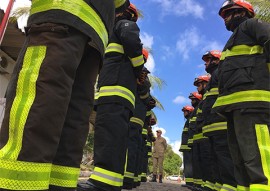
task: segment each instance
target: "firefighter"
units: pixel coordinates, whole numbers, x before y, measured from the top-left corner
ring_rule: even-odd
[[[26,31],[26,40],[20,54],[6,93],[7,105],[0,135],[0,186],[1,190],[75,190],[80,170],[80,164],[82,157],[83,149],[89,129],[89,117],[93,100],[95,79],[102,64],[103,53],[113,29],[115,10],[123,12],[129,4],[128,0],[103,1],[69,0],[64,1],[52,0],[48,1],[38,0],[32,0],[32,5]]]
[[[203,135],[208,137],[210,142],[213,153],[214,158],[213,163],[215,171],[214,172],[214,176],[215,178],[213,182],[206,182],[205,188],[210,189],[214,189],[218,190],[222,188],[223,189],[228,190],[231,188],[236,189],[236,184],[233,171],[233,164],[229,150],[228,146],[227,137],[227,122],[225,118],[220,116],[215,113],[211,113],[211,109],[217,98],[218,94],[218,65],[221,55],[221,51],[216,50],[212,50],[206,52],[202,57],[203,61],[205,61],[205,71],[211,74],[211,78],[206,88],[206,92],[203,97],[204,102],[202,108],[202,113],[204,121],[202,129]]]
[[[95,125],[94,144],[94,170],[88,181],[85,183],[78,184],[77,191],[91,190],[121,191],[123,184],[123,176],[124,172],[127,146],[129,124],[130,118],[134,112],[137,83],[143,83],[144,80],[140,76],[144,63],[141,41],[139,37],[139,29],[136,23],[138,16],[138,11],[132,3],[125,12],[116,15],[116,20],[114,30],[105,53],[104,64],[99,76],[97,87],[98,88],[97,99],[97,112]]]
[[[204,136],[202,132],[202,128],[204,123],[204,118],[202,112],[202,108],[204,104],[204,100],[201,100],[198,106],[197,112],[196,116],[197,116],[196,120],[195,133],[193,137],[193,146],[194,166],[194,171],[197,171],[197,169],[200,169],[202,173],[202,182],[201,186],[203,187],[203,190],[212,190],[209,185],[211,184],[212,185],[214,181],[213,157],[213,154],[211,150],[211,147],[209,139],[205,136]],[[205,94],[205,89],[210,79],[210,75],[204,75],[197,78],[196,77],[194,82],[194,86],[197,86],[197,89],[200,94],[203,95]]]
[[[194,109],[190,116],[188,134],[188,145],[191,149],[192,155],[192,168],[193,174],[192,172],[193,177],[189,180],[192,180],[193,181],[193,185],[195,189],[201,189],[202,179],[202,173],[200,168],[198,168],[198,162],[195,160],[199,159],[197,155],[194,155],[193,146],[193,135],[195,134],[196,130],[196,123],[198,106],[200,102],[202,99],[202,95],[197,92],[192,92],[191,94],[190,92],[189,99],[191,100],[191,104],[194,108]]]
[[[144,126],[144,121],[146,114],[146,107],[143,101],[149,97],[149,93],[151,85],[149,81],[145,80],[146,81],[142,84],[138,85],[135,102],[135,108],[133,116],[130,118],[129,129],[128,145],[127,154],[127,160],[125,166],[124,178],[123,187],[125,189],[132,189],[132,188],[137,186],[135,178],[137,178],[138,174],[136,168],[136,161],[137,161],[139,145],[141,145],[141,139],[140,139],[143,126]],[[143,49],[143,54],[145,62],[147,61],[148,55],[148,51],[145,49]],[[144,66],[143,70],[146,74],[146,75],[150,73]]]
[[[182,109],[182,111],[186,120],[182,133],[181,146],[179,150],[181,152],[183,152],[184,171],[184,173],[186,185],[188,188],[192,188],[193,182],[192,177],[192,154],[191,149],[188,145],[188,134],[189,118],[194,109],[192,106],[184,106]]]
[[[265,191],[270,189],[269,183],[270,181],[269,169],[270,143],[269,129],[270,119],[270,90],[269,81],[270,77],[269,72],[270,24],[254,18],[255,13],[251,4],[243,0],[227,0],[219,10],[219,14],[224,20],[226,28],[233,33],[227,42],[223,50],[219,65],[219,95],[213,107],[214,111],[226,116],[227,120],[228,142],[232,158],[234,163],[235,175],[237,183],[237,189],[254,191],[256,190]]]

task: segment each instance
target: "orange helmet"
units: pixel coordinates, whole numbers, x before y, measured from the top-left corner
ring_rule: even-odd
[[[135,5],[131,3],[130,4],[130,5],[127,9],[128,12],[132,15],[133,21],[137,22],[136,21],[138,20],[139,14],[137,9]]]
[[[204,60],[206,63],[207,59],[207,58],[212,57],[219,59],[220,59],[221,55],[222,52],[218,50],[210,50],[212,51],[207,51],[204,55],[203,53],[202,60]]]
[[[203,76],[200,76],[196,78],[195,78],[194,82],[194,86],[197,86],[199,84],[197,83],[204,82],[209,82],[210,78],[210,76],[205,75],[201,75]]]
[[[142,52],[143,56],[146,61],[147,61],[149,54],[148,50],[144,48],[143,47]]]
[[[228,10],[237,9],[243,9],[247,11],[249,15],[250,19],[251,18],[255,16],[255,13],[252,5],[248,2],[244,0],[226,0],[223,4],[219,11],[219,15],[224,19],[225,18],[225,14]]]
[[[197,92],[192,92],[191,94],[190,92],[189,99],[195,99],[202,100],[202,95]]]
[[[184,106],[182,109],[183,112],[186,111],[192,112],[194,109],[194,107],[187,105],[188,106]]]

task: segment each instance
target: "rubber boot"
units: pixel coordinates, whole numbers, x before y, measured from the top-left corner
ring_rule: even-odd
[[[153,175],[152,180],[149,181],[152,182],[158,182],[156,181],[157,175]]]
[[[159,175],[159,183],[163,183],[162,180],[162,175]]]

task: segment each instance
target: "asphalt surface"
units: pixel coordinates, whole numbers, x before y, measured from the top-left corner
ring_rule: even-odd
[[[163,183],[151,182],[147,182],[143,183],[142,182],[140,186],[131,190],[132,191],[190,191],[190,190],[182,186],[183,183],[180,183],[176,181],[172,181],[164,180]],[[123,189],[122,191],[129,191],[124,189]]]

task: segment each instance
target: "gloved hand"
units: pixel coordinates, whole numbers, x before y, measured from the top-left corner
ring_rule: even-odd
[[[151,110],[152,109],[156,106],[156,102],[155,99],[151,98],[147,105],[147,110]]]
[[[142,83],[143,85],[146,79],[148,74],[151,73],[147,70],[148,69],[144,67],[140,73],[137,79],[137,83],[141,85]]]
[[[150,123],[151,127],[152,125],[156,125],[156,119],[154,118],[150,118]]]

